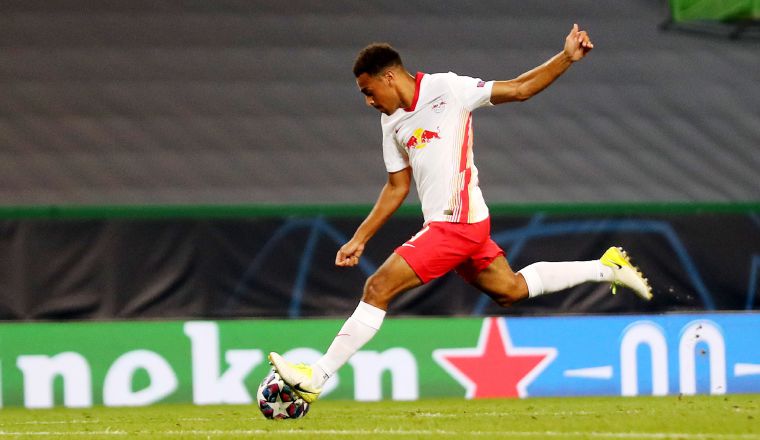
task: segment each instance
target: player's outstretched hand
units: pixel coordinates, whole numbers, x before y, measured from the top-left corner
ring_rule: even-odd
[[[588,52],[592,50],[594,46],[586,30],[580,30],[578,24],[574,24],[574,25],[567,37],[565,42],[564,49],[565,54],[573,61],[577,61],[583,58]]]
[[[343,267],[352,267],[357,265],[364,249],[364,244],[361,243],[352,239],[338,250],[335,261],[336,266]]]

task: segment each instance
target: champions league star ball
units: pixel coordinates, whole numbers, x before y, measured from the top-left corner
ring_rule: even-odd
[[[309,405],[301,398],[286,384],[282,380],[275,370],[272,369],[260,384],[257,393],[257,397],[259,408],[263,415],[269,419],[293,419],[300,418],[306,415],[309,409]]]

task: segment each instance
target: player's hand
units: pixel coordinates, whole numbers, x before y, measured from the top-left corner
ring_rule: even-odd
[[[336,266],[343,267],[352,267],[357,265],[364,249],[364,244],[352,239],[338,250],[335,261]]]
[[[566,38],[564,48],[564,53],[573,61],[577,61],[583,58],[588,52],[592,50],[594,46],[588,34],[585,30],[580,30],[577,24],[574,25],[570,32]]]

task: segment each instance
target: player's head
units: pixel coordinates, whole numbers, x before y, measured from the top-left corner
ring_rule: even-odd
[[[366,73],[371,76],[375,76],[382,73],[389,68],[403,65],[399,53],[387,43],[374,43],[367,46],[360,51],[354,63],[353,70],[355,77],[358,78],[361,74]]]
[[[372,43],[360,51],[354,63],[353,70],[359,89],[365,96],[365,102],[369,105],[386,114],[393,114],[401,105],[397,88],[397,80],[406,73],[401,60],[400,54],[387,43]]]

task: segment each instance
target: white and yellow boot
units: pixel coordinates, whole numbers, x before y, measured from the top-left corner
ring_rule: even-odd
[[[610,247],[603,255],[600,259],[601,263],[611,268],[614,276],[614,280],[611,287],[614,295],[617,285],[627,287],[634,291],[637,295],[646,300],[651,300],[653,296],[651,287],[646,279],[638,268],[632,265],[626,252],[621,247]]]

